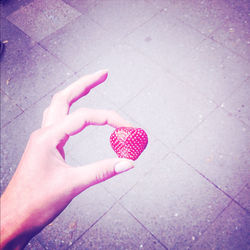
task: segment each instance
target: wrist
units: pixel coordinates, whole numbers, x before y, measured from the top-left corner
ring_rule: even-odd
[[[0,212],[1,230],[0,249],[23,249],[28,242],[32,237],[29,232],[29,227],[27,227],[28,216],[28,211],[25,211],[24,207],[16,206],[17,200],[15,199],[7,199],[4,193],[0,202],[1,208]]]

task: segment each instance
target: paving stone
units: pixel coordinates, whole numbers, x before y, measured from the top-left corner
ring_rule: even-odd
[[[208,97],[219,105],[235,91],[249,76],[249,63],[241,57],[233,53],[219,44],[211,40],[205,40],[200,45],[190,52],[190,54],[184,58],[178,65],[178,67],[172,68],[172,73],[174,73],[181,79],[195,88],[201,93]]]
[[[94,21],[99,24],[113,36],[114,38],[119,40],[121,38],[125,35],[131,32],[154,16],[158,11],[156,8],[154,8],[145,1],[143,0],[129,0],[125,1],[121,0],[109,0],[105,1],[96,1],[96,4],[89,9],[88,16]]]
[[[170,15],[175,17],[193,27],[193,28],[206,35],[210,34],[218,28],[222,24],[223,20],[228,19],[231,12],[231,8],[223,1],[218,1],[214,0],[210,1],[195,0],[189,1],[177,1],[151,0],[147,1],[157,8],[166,12]]]
[[[12,122],[1,129],[1,148],[0,146],[1,154],[1,194],[12,177],[24,151],[30,135],[33,131],[41,127],[43,112],[50,103],[52,97],[54,93],[68,85],[74,78],[70,79],[64,83],[65,86],[62,85],[46,96],[41,99],[41,100],[31,107],[27,109]],[[67,153],[67,147],[66,150]]]
[[[177,67],[179,62],[185,56],[205,39],[205,36],[179,21],[167,13],[163,11],[157,15],[148,22],[143,25],[134,32],[125,38],[126,42],[127,42],[139,50],[147,55],[166,69],[170,69],[173,67]]]
[[[244,13],[243,11],[236,12],[235,10],[235,12],[229,19],[225,21],[221,27],[212,35],[213,39],[219,42],[225,46],[226,47],[232,50],[246,59],[249,60],[250,50],[250,35],[249,28],[250,30],[249,17],[249,12]],[[243,2],[241,1],[234,1],[237,6],[237,2]],[[250,6],[249,4],[248,2],[248,6]]]
[[[1,120],[0,123],[1,127],[3,127],[13,120],[24,111],[20,108],[20,107],[16,105],[14,101],[9,98],[4,92],[0,90],[1,97],[0,102],[1,100],[0,108],[1,106],[1,113],[0,111],[1,116]]]
[[[230,7],[234,9],[240,13],[245,12],[245,13],[249,13],[250,9],[249,1],[247,0],[233,1],[235,0],[226,0],[226,2]]]
[[[0,8],[0,12],[2,17],[5,17],[9,15],[15,11],[27,5],[33,1],[34,0],[17,0],[19,1],[13,0],[7,0],[9,1],[4,0],[6,1],[1,1]]]
[[[237,118],[245,123],[250,126],[250,103],[249,99],[250,93],[250,87],[249,85],[250,79],[249,79],[233,93],[233,95],[228,98],[221,106],[222,107],[229,112],[233,116]]]
[[[134,98],[147,86],[157,82],[159,78],[164,72],[159,66],[154,63],[149,59],[139,53],[129,45],[122,43],[116,46],[110,51],[106,53],[101,57],[93,63],[89,65],[79,72],[82,76],[86,72],[90,72],[105,68],[109,69],[109,74],[107,79],[105,83],[98,87],[97,91],[104,95],[106,99],[108,99],[119,108],[120,108],[127,104],[130,100]]]
[[[15,101],[15,103],[23,109],[27,108],[39,100],[43,96],[59,85],[73,73],[64,65],[54,57],[52,56],[45,50],[38,45],[36,45],[31,49],[27,48],[24,50],[20,50],[20,53],[16,53],[14,57],[13,53],[9,58],[6,50],[6,60],[2,60],[1,71],[1,87],[4,92]],[[10,82],[7,85],[6,82]]]
[[[35,237],[31,239],[24,249],[27,250],[44,250],[44,248],[36,238],[37,237]]]
[[[165,245],[170,249],[183,249],[192,246],[193,244],[207,228],[210,223],[214,220],[230,201],[230,199],[217,189],[210,183],[176,156],[174,154],[170,154],[139,183],[125,196],[121,200],[122,205],[126,207],[139,221]]]
[[[117,204],[99,221],[76,242],[70,249],[134,249],[166,249],[144,228],[126,211],[119,205]]]
[[[17,26],[32,38],[36,41],[40,41],[40,40],[54,32],[73,20],[81,14],[73,8],[66,4],[60,0],[47,0],[43,1],[37,0],[33,0],[31,3],[19,9],[7,17],[7,19]]]
[[[90,20],[84,16],[80,16],[70,23],[62,28],[58,30],[46,38],[41,41],[40,44],[62,61],[76,72],[82,69],[91,62],[95,61],[98,57],[109,50],[112,46],[114,42],[111,34],[104,30],[97,24]]]
[[[250,211],[250,207],[249,192],[249,184],[246,184],[246,185],[237,195],[234,199],[238,202],[239,202],[240,205],[247,210]]]
[[[192,249],[202,249],[206,250],[211,249],[225,249],[232,250],[245,249],[249,249],[249,227],[250,219],[249,215],[244,210],[234,203],[232,203],[217,219],[209,228],[195,245]]]
[[[250,135],[248,127],[219,108],[191,134],[177,147],[176,152],[190,164],[204,175],[228,194],[234,197],[249,181],[249,161]]]
[[[206,117],[216,106],[209,100],[205,98],[193,89],[177,80],[168,74],[166,74],[161,76],[161,78],[139,94],[136,98],[126,105],[122,110],[133,117],[149,131],[170,148],[174,147],[198,125],[203,121]]]
[[[104,182],[103,185],[106,189],[109,192],[118,200],[124,195],[128,193],[138,182],[143,181],[144,176],[150,173],[151,170],[158,166],[163,158],[169,153],[169,149],[163,144],[159,140],[155,140],[149,137],[149,142],[147,147],[140,157],[136,160],[135,164],[135,168],[125,173],[116,176]]]
[[[62,0],[66,3],[77,10],[83,14],[87,14],[89,10],[98,0],[83,0],[85,1],[79,0]]]
[[[114,204],[114,200],[111,195],[106,192],[99,184],[86,190],[81,194],[76,197],[60,215],[39,234],[37,236],[40,242],[44,245],[46,249],[66,249],[76,240],[88,229],[102,217]]]

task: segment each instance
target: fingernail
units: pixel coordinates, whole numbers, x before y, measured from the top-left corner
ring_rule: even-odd
[[[118,162],[115,166],[115,172],[117,173],[121,173],[126,171],[134,167],[133,165],[133,161],[125,160]]]

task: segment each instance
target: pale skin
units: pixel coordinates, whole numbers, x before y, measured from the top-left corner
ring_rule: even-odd
[[[85,76],[54,95],[48,108],[44,111],[42,124],[41,128],[33,132],[30,137],[20,162],[15,173],[1,198],[1,249],[23,249],[30,239],[38,233],[47,225],[53,221],[67,206],[72,200],[76,196],[91,186],[132,168],[134,164],[131,160],[115,158],[107,159],[80,167],[72,167],[65,162],[65,154],[63,148],[70,136],[74,135],[82,131],[87,125],[109,125],[115,128],[120,127],[131,127],[130,123],[121,117],[114,111],[83,108],[69,114],[70,106],[80,98],[88,94],[90,90],[105,81],[108,74],[107,70],[102,70],[90,75]]]

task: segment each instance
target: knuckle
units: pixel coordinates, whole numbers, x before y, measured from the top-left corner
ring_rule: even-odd
[[[46,116],[48,112],[49,108],[48,107],[44,109],[46,110],[43,111],[43,116]]]
[[[58,103],[57,102],[61,103],[67,101],[67,99],[65,93],[62,91],[58,91],[60,92],[55,93],[52,98],[52,103],[56,103],[54,102]]]
[[[34,143],[40,145],[46,143],[49,138],[48,134],[48,130],[46,129],[38,129],[34,131],[33,131],[30,136],[31,143]]]
[[[118,116],[118,113],[116,111],[112,110],[106,110],[107,114],[110,116]]]

